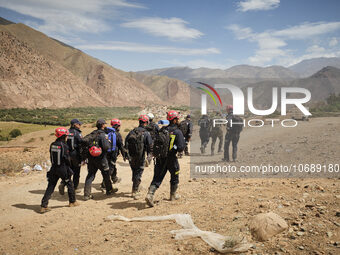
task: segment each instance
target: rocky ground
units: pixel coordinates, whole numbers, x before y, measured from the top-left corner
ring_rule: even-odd
[[[109,222],[104,219],[109,215],[115,214],[127,217],[161,215],[177,213],[187,213],[191,215],[196,226],[203,230],[213,231],[225,235],[244,237],[254,245],[246,254],[340,254],[340,178],[225,178],[198,178],[194,179],[190,177],[190,157],[185,157],[180,160],[181,167],[179,192],[182,196],[180,201],[169,202],[169,175],[165,178],[164,182],[156,194],[157,205],[153,208],[146,208],[144,199],[134,200],[130,197],[131,187],[131,171],[127,163],[120,158],[118,162],[118,171],[122,181],[119,185],[119,191],[112,197],[108,197],[99,190],[99,183],[102,179],[99,172],[93,186],[94,200],[82,201],[82,193],[76,194],[81,206],[73,208],[67,207],[68,203],[67,196],[60,196],[56,191],[50,200],[51,212],[42,215],[37,213],[40,207],[40,202],[47,184],[45,176],[47,171],[20,174],[15,177],[0,177],[0,239],[0,254],[169,254],[215,254],[217,253],[199,238],[192,238],[184,240],[175,240],[169,231],[182,228],[173,222]],[[239,145],[239,160],[235,166],[263,163],[339,163],[340,142],[340,118],[322,118],[300,123],[296,129],[273,128],[255,129],[247,128],[243,131]],[[254,241],[249,230],[249,221],[254,215],[270,211],[280,215],[288,224],[288,229],[264,242]],[[47,145],[53,138],[48,131],[43,131],[44,141],[39,139],[42,134],[31,133],[11,142],[8,146],[32,146],[29,153],[22,157],[46,156]],[[2,150],[1,162],[9,159],[14,161],[23,155],[22,149]],[[146,194],[153,172],[152,167],[147,167],[144,172],[142,194]],[[81,184],[83,185],[87,169],[83,166],[81,174]],[[134,121],[123,122],[123,129],[132,127]],[[35,135],[36,142],[24,143]],[[223,155],[216,155],[212,160],[216,160]],[[86,128],[85,133],[92,129]],[[194,153],[192,158],[199,156]]]

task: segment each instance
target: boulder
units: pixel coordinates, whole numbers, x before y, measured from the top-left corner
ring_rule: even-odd
[[[272,212],[267,212],[269,213],[262,213],[252,217],[249,223],[249,228],[254,239],[255,239],[259,241],[267,241],[273,236],[277,234],[282,232],[288,228],[288,225],[285,220],[278,215]]]

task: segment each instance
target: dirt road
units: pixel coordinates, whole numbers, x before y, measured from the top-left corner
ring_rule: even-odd
[[[190,179],[189,156],[180,160],[181,167],[179,192],[182,197],[180,201],[169,202],[169,175],[165,179],[163,184],[156,193],[157,207],[147,208],[144,201],[144,196],[151,181],[153,171],[152,167],[146,168],[143,176],[142,187],[143,199],[135,201],[130,197],[131,187],[131,171],[128,164],[119,159],[118,173],[122,180],[119,186],[119,191],[112,197],[107,197],[98,189],[102,178],[99,172],[93,186],[94,200],[82,201],[83,193],[76,194],[81,206],[69,209],[67,196],[61,196],[55,191],[50,202],[51,212],[42,215],[37,213],[40,207],[40,202],[47,184],[45,171],[12,177],[3,177],[0,181],[0,254],[215,254],[213,250],[199,238],[183,240],[174,240],[168,231],[181,228],[173,222],[150,223],[146,222],[107,222],[103,219],[112,213],[128,217],[154,215],[165,215],[175,213],[189,213],[198,227],[203,230],[214,231],[224,235],[243,236],[256,245],[245,254],[340,254],[340,218],[335,215],[340,213],[340,180],[335,178],[331,179],[288,179],[268,178],[246,179],[218,178]],[[340,164],[340,118],[321,118],[299,123],[299,127],[292,129],[266,127],[262,129],[248,128],[243,131],[239,145],[239,161],[236,165],[268,162],[275,164],[292,162],[299,163]],[[252,241],[247,225],[250,216],[269,211],[277,213],[289,223],[289,230],[274,237],[269,241],[263,243]],[[46,149],[51,139],[47,131],[46,138],[38,144]],[[81,171],[81,182],[82,188],[87,171],[84,166]],[[41,150],[33,149],[32,155],[43,154]],[[20,156],[11,151],[7,153]],[[223,155],[217,155],[216,160]],[[40,137],[41,133],[35,136]]]

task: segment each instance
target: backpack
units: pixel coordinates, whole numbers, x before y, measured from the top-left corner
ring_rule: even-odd
[[[156,124],[151,124],[150,122],[150,124],[145,127],[145,128],[150,134],[153,141],[154,141],[157,131],[155,125]]]
[[[75,149],[74,144],[74,135],[75,135],[74,133],[70,131],[70,130],[69,128],[69,133],[67,139],[67,144],[69,148],[70,151],[73,151]]]
[[[131,156],[133,158],[142,158],[143,153],[144,149],[144,131],[140,131],[138,128],[134,128],[128,135],[126,143],[126,146],[130,157]]]
[[[232,132],[239,133],[243,130],[243,119],[241,117],[233,115],[232,120],[232,124],[233,122],[231,129]]]
[[[208,119],[201,119],[200,118],[199,123],[200,128],[205,129],[209,129],[210,127],[210,120]]]
[[[182,120],[184,121],[181,121],[179,125],[179,129],[181,130],[184,137],[188,135],[189,127],[189,122],[186,120]]]
[[[169,131],[165,128],[167,127],[162,127],[156,134],[155,139],[153,145],[153,155],[157,158],[166,158],[168,154],[170,145],[170,136]]]
[[[96,130],[87,135],[83,138],[81,143],[80,150],[81,159],[82,161],[88,158],[90,154],[89,151],[89,149],[93,146],[100,147],[99,145],[99,141],[98,136],[99,138],[99,132]]]
[[[114,152],[116,149],[117,136],[116,131],[114,128],[107,129],[111,132],[108,133],[108,138],[111,144],[111,146],[108,150],[108,152]]]

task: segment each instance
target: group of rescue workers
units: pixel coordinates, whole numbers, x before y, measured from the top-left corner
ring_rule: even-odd
[[[70,207],[78,205],[75,194],[79,192],[80,167],[87,162],[88,172],[85,180],[84,193],[84,201],[92,199],[91,186],[99,169],[103,178],[101,185],[102,190],[106,191],[106,195],[112,195],[118,191],[116,184],[122,180],[117,175],[116,160],[121,153],[124,161],[128,160],[132,173],[132,197],[136,200],[140,199],[140,186],[144,167],[150,165],[153,157],[154,161],[154,174],[145,199],[148,206],[154,207],[154,194],[161,184],[167,172],[170,171],[170,201],[179,199],[177,192],[179,181],[179,172],[180,168],[178,158],[183,156],[183,151],[186,156],[189,156],[188,145],[193,133],[193,126],[190,115],[180,122],[180,114],[173,110],[167,112],[167,121],[158,121],[164,126],[160,128],[154,121],[153,113],[139,115],[139,125],[128,133],[124,142],[120,133],[121,121],[117,119],[112,119],[109,127],[104,119],[97,120],[96,129],[83,138],[81,128],[82,123],[77,119],[71,120],[71,125],[69,129],[62,127],[56,129],[54,134],[57,138],[50,146],[50,153],[51,167],[47,174],[48,186],[42,199],[40,212],[44,213],[50,210],[48,203],[60,178],[59,192],[62,196],[66,185],[68,194]],[[218,152],[222,152],[223,134],[221,127],[213,127],[207,115],[203,115],[198,123],[200,127],[199,133],[201,140],[201,153],[205,153],[205,149],[209,141],[209,137],[212,137],[211,154],[214,155],[214,149],[217,138],[219,138],[219,145]],[[232,141],[233,149],[233,160],[236,160],[237,147],[240,131],[232,128],[228,121],[224,150],[224,161],[229,161],[229,145]],[[227,121],[235,118],[232,112],[232,106],[227,106]]]

